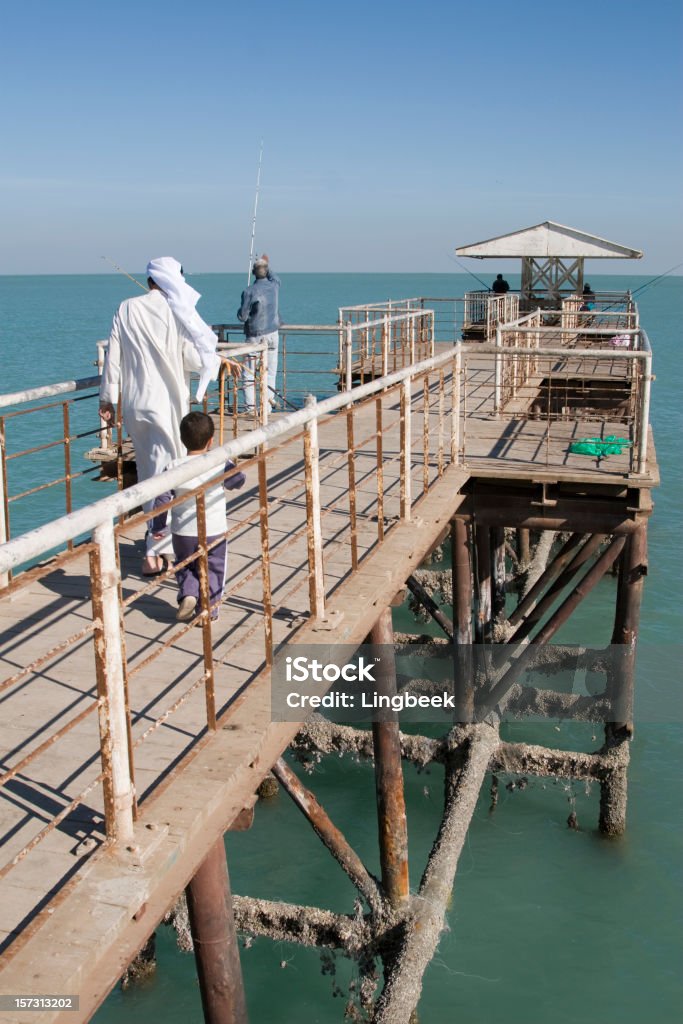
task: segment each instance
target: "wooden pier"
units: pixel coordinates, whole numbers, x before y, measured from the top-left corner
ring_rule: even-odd
[[[147,480],[0,547],[0,573],[13,573],[0,599],[3,636],[0,817],[3,992],[79,993],[80,1011],[0,1012],[0,1022],[88,1021],[175,900],[215,855],[225,831],[248,823],[258,787],[303,726],[271,720],[270,679],[273,656],[288,645],[392,643],[388,610],[438,542],[453,536],[454,628],[459,645],[490,641],[496,620],[548,640],[573,608],[565,586],[588,590],[620,556],[621,583],[613,643],[630,645],[637,633],[637,606],[645,563],[644,537],[658,468],[648,421],[651,358],[645,335],[633,327],[629,351],[608,350],[587,328],[545,338],[541,322],[518,323],[499,344],[436,343],[410,361],[412,337],[400,333],[403,357],[340,394],[230,439],[205,459],[219,474],[226,456],[239,458],[248,485],[229,500],[229,570],[219,621],[211,622],[205,601],[195,623],[177,624],[173,570],[150,582],[138,575],[144,522],[139,506],[169,485]],[[520,751],[499,742],[494,729],[472,721],[462,723],[448,753],[431,752],[449,766],[458,741],[465,752],[464,791],[455,782],[445,813],[469,816],[486,767],[544,773],[568,771],[562,752],[527,751],[523,769]],[[513,528],[522,546],[532,531],[570,535],[567,551],[551,557],[537,594],[506,618],[504,528]],[[602,751],[575,756],[572,772],[601,781],[601,828],[616,833],[624,828],[628,724],[621,722]],[[395,914],[415,914],[406,885],[400,831],[393,830],[384,849],[382,882],[371,880],[360,864],[352,876],[369,908],[375,939]],[[378,766],[389,773],[381,812],[394,827],[399,819],[400,757],[412,754],[396,723],[374,741]],[[389,981],[377,1007],[376,1021],[408,1020],[401,970],[387,962]],[[583,437],[625,436],[623,451],[603,459],[571,453],[569,445]],[[436,844],[433,863],[452,881],[459,849],[457,835],[450,851]],[[202,886],[194,881],[195,938],[202,933]],[[544,591],[553,614],[550,629],[536,607]],[[437,941],[441,917],[422,921],[423,932]],[[340,747],[366,742],[337,730]],[[356,371],[342,378],[349,386],[362,377]],[[614,399],[606,382],[617,381]]]

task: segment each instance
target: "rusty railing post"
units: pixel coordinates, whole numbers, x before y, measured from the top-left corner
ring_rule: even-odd
[[[7,486],[6,443],[5,417],[0,417],[0,544],[5,543],[9,538],[9,508]],[[11,578],[11,572],[1,572],[0,577],[0,588],[8,585]]]
[[[378,538],[380,542],[384,539],[384,491],[383,468],[384,459],[383,456],[383,420],[382,399],[381,396],[375,399],[376,415],[376,463],[377,485],[377,516]]]
[[[347,392],[352,390],[352,347],[353,343],[352,328],[348,321],[344,328],[343,363],[342,363],[344,378],[344,388]]]
[[[429,421],[430,413],[430,387],[428,374],[426,374],[423,381],[423,493],[427,495],[429,487],[430,425]]]
[[[462,360],[460,348],[458,345],[453,363],[452,374],[452,409],[451,432],[451,459],[452,463],[459,464],[461,460],[460,415],[460,399]]]
[[[388,373],[389,341],[390,323],[390,316],[385,316],[382,321],[382,340],[381,363],[381,375],[385,377]]]
[[[412,482],[411,478],[412,458],[412,431],[411,378],[407,378],[402,382],[400,400],[400,513],[401,519],[409,521],[411,517],[412,503]]]
[[[305,481],[306,491],[308,560],[310,608],[312,617],[323,617],[325,610],[325,595],[320,490],[318,423],[315,417],[305,425],[304,440]],[[317,401],[314,395],[307,395],[305,402],[306,408],[315,408]]]
[[[72,503],[72,479],[71,446],[70,427],[69,404],[67,400],[62,403],[63,423],[64,465],[65,485],[65,509],[67,515],[73,511]],[[70,539],[67,543],[67,550],[73,550],[73,540]]]
[[[348,405],[346,412],[347,434],[347,455],[350,529],[351,562],[353,571],[358,567],[357,502],[355,463],[354,413],[353,405]]]
[[[202,630],[206,707],[208,729],[213,732],[216,728],[215,686],[212,641],[211,616],[215,613],[211,603],[208,569],[208,542],[206,530],[206,509],[205,492],[196,495],[196,505],[198,536],[198,546],[200,607],[202,612],[201,626]],[[220,602],[216,605],[215,614],[219,614]]]
[[[225,399],[225,390],[226,367],[222,361],[219,371],[219,445],[224,444]]]
[[[266,665],[272,666],[273,660],[273,636],[271,566],[270,557],[268,508],[267,481],[267,474],[265,446],[260,446],[258,454],[259,515],[261,547],[261,562],[263,597],[265,658]]]
[[[131,779],[126,700],[122,655],[122,637],[119,606],[119,576],[116,553],[116,543],[113,522],[107,521],[94,528],[93,537],[96,548],[91,557],[92,603],[95,622],[94,647],[99,703],[99,716],[106,830],[108,837],[123,843],[132,841],[133,835],[133,787]]]
[[[270,406],[269,404],[268,365],[267,367],[268,360],[267,349],[259,353],[259,379],[260,383],[259,394],[259,404],[258,406],[261,425],[267,426]]]
[[[438,445],[437,464],[439,477],[443,476],[444,470],[444,422],[445,400],[445,379],[443,367],[439,371],[438,415]]]

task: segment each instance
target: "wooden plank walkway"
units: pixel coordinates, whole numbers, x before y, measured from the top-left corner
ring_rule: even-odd
[[[247,486],[229,494],[229,570],[221,616],[211,631],[220,729],[207,734],[202,630],[175,623],[176,587],[172,576],[149,582],[139,578],[143,524],[120,527],[120,548],[126,653],[139,818],[133,851],[114,852],[105,845],[91,616],[89,564],[83,553],[0,601],[3,677],[19,677],[14,685],[0,688],[2,770],[12,770],[44,744],[44,749],[0,789],[0,864],[8,865],[61,813],[61,820],[0,879],[0,941],[7,950],[3,991],[10,991],[23,971],[31,970],[37,992],[66,991],[58,979],[72,978],[91,1009],[98,1003],[222,830],[254,797],[255,787],[296,731],[295,725],[271,723],[265,652],[260,520],[256,464],[246,461]],[[492,415],[493,358],[468,355],[462,422],[466,465],[450,465],[450,439],[444,436],[444,423],[450,422],[452,390],[448,376],[440,404],[437,373],[431,375],[428,412],[418,407],[423,383],[413,385],[412,524],[400,521],[400,421],[397,390],[382,400],[381,478],[378,490],[375,399],[367,402],[355,412],[358,570],[352,573],[345,415],[339,414],[319,423],[322,524],[327,603],[334,631],[310,618],[304,458],[300,434],[293,435],[267,453],[268,501],[274,644],[317,641],[323,631],[324,642],[360,643],[407,578],[433,547],[462,501],[463,488],[471,475],[563,478],[568,481],[623,482],[628,475],[628,456],[610,458],[608,469],[566,452],[570,440],[591,432],[591,425],[579,420],[554,423]],[[53,735],[76,715],[84,715],[75,727],[53,742]],[[643,479],[630,478],[630,486],[654,486],[655,466]],[[44,663],[28,674],[23,668],[46,652]],[[136,920],[130,908],[148,907],[146,919]],[[378,540],[380,502],[384,540]]]

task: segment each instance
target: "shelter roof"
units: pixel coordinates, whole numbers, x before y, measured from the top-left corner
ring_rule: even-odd
[[[642,252],[576,229],[550,221],[476,243],[456,248],[456,255],[480,258],[532,257],[611,258],[625,258],[638,259],[642,257]]]

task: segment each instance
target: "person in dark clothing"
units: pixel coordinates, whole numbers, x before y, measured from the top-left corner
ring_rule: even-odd
[[[499,273],[493,283],[492,288],[493,293],[497,295],[501,295],[509,292],[510,288],[509,283],[503,278],[502,274]]]
[[[271,271],[267,254],[255,259],[252,269],[255,281],[242,293],[241,304],[236,316],[244,325],[246,340],[251,343],[267,343],[267,371],[268,399],[272,409],[277,403],[275,388],[278,362],[279,328],[281,324],[279,312],[279,297],[280,279]],[[247,356],[243,372],[246,410],[249,415],[254,413],[254,373],[256,361],[255,357]]]
[[[580,308],[580,311],[590,311],[594,309],[596,296],[587,282],[584,286],[582,296],[583,302]]]

